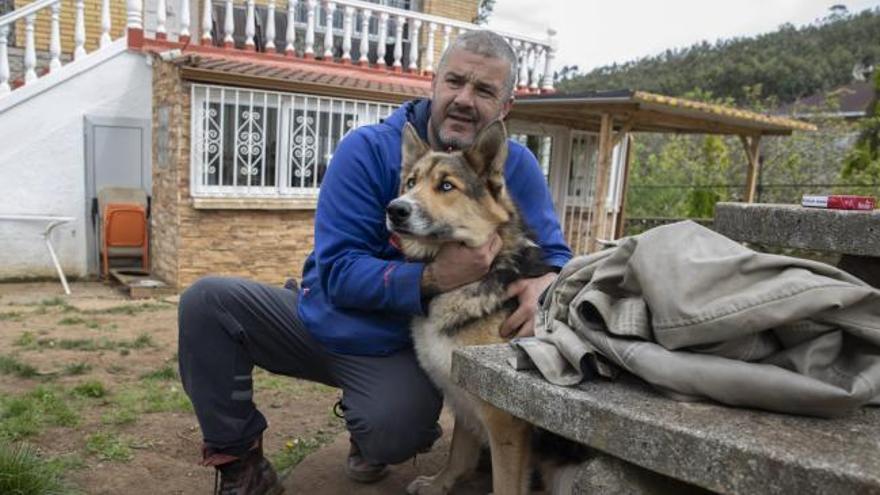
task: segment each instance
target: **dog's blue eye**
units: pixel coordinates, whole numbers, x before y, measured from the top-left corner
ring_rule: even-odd
[[[415,179],[411,178],[407,180],[406,185],[407,188],[410,189],[414,187],[416,182]]]
[[[447,192],[452,190],[456,187],[449,181],[445,181],[440,184],[440,189],[445,192]]]

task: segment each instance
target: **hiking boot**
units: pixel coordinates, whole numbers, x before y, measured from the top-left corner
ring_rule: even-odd
[[[345,467],[347,478],[360,483],[374,483],[384,478],[389,472],[388,465],[383,463],[374,463],[367,460],[363,457],[357,444],[352,440],[350,440],[350,449]]]
[[[202,465],[216,467],[214,495],[278,495],[285,492],[274,469],[269,461],[263,455],[261,437],[250,450],[240,456],[235,456],[214,452],[204,448]]]

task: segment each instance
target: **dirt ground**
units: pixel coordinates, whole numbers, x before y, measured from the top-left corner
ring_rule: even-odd
[[[213,469],[198,466],[201,433],[176,374],[177,330],[177,297],[133,302],[117,290],[96,282],[73,283],[72,295],[64,298],[59,283],[0,284],[0,356],[36,368],[36,376],[24,378],[15,373],[0,373],[0,396],[9,399],[46,389],[63,399],[78,418],[69,426],[43,424],[36,433],[24,435],[22,440],[36,446],[42,455],[66,460],[69,480],[82,492],[90,494],[176,494],[209,493],[213,486]],[[264,440],[267,453],[274,461],[289,465],[304,455],[336,440],[344,428],[341,421],[331,413],[339,392],[328,387],[258,372],[255,376],[255,401],[271,423]],[[0,435],[5,420],[0,414]]]

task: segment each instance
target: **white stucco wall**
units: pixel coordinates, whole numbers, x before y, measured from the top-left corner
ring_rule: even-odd
[[[10,108],[4,109],[0,98],[0,215],[19,214],[73,216],[77,221],[56,228],[53,235],[53,243],[64,271],[69,276],[85,276],[87,271],[84,124],[84,115],[151,119],[152,74],[143,54],[121,51],[108,59]],[[42,242],[40,223],[0,221],[0,279],[56,276],[49,255]],[[13,98],[14,93],[3,98]]]

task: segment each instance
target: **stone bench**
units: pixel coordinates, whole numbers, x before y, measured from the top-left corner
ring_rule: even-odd
[[[796,248],[830,252],[840,254],[841,258],[838,267],[859,277],[875,287],[880,287],[880,210],[866,211],[837,210],[802,207],[798,205],[731,203],[716,203],[713,230],[734,240],[773,246]]]
[[[547,382],[535,371],[515,371],[506,360],[516,353],[508,344],[470,347],[454,352],[452,364],[453,380],[463,388],[502,409],[533,424],[596,449],[599,455],[582,466],[577,477],[577,493],[627,494],[648,493],[682,493],[700,491],[741,494],[880,494],[880,408],[864,408],[846,417],[831,420],[787,415],[702,403],[679,402],[665,397],[633,378],[620,381],[595,380],[585,382],[576,387],[558,387]]]

